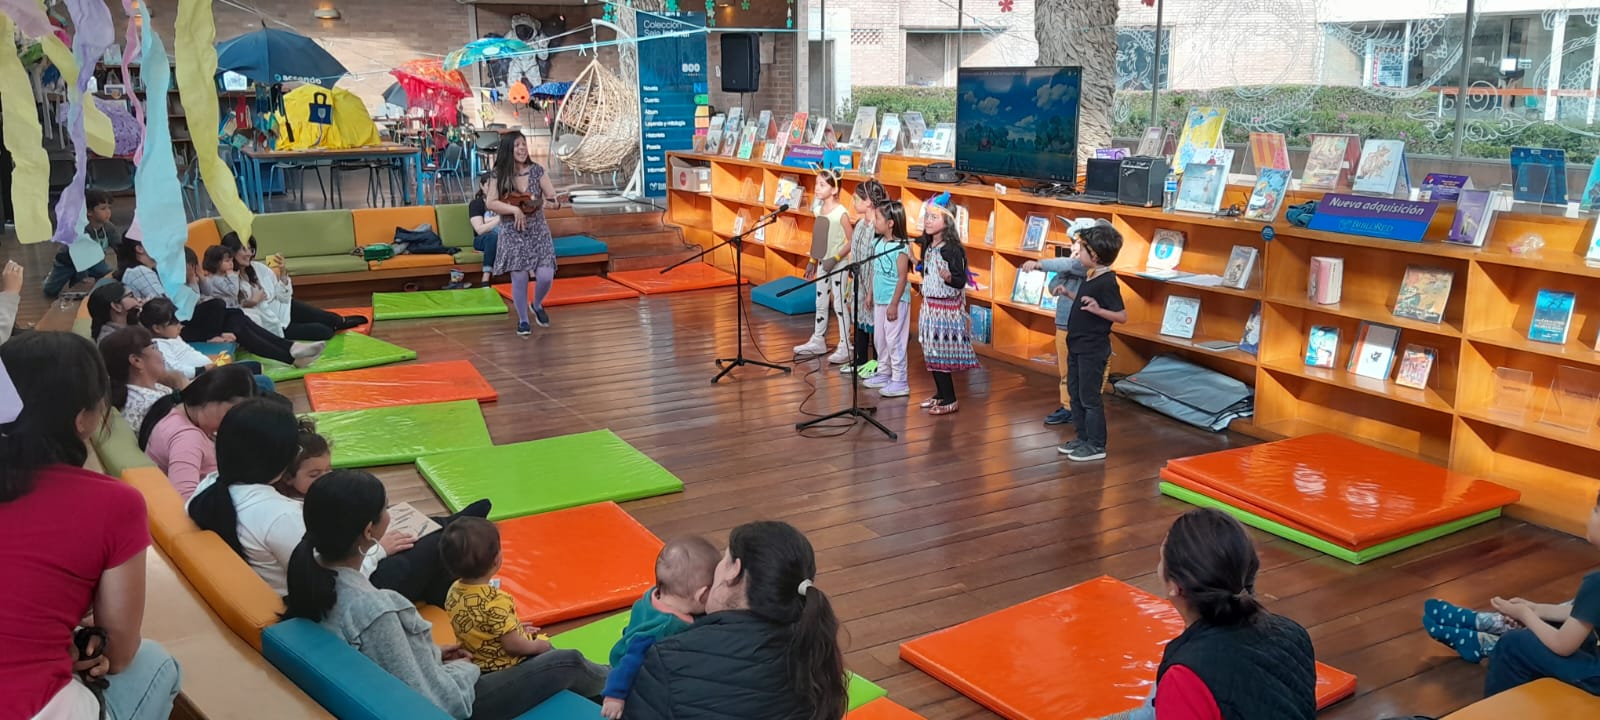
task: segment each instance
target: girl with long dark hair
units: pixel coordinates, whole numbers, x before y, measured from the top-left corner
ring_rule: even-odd
[[[99,340],[124,327],[138,324],[138,312],[142,301],[119,282],[111,281],[100,285],[91,291],[85,302],[91,319],[90,335],[92,339]]]
[[[207,475],[216,471],[217,463],[214,438],[224,417],[235,405],[258,394],[258,387],[248,369],[234,364],[201,374],[184,388],[158,400],[150,407],[138,431],[139,445],[166,475],[181,497],[188,499]]]
[[[873,220],[876,206],[887,201],[886,189],[877,180],[869,179],[857,184],[852,195],[855,215],[850,245],[849,262],[856,264],[856,272],[847,284],[845,292],[853,304],[853,360],[839,369],[843,373],[870,377],[876,370],[875,363],[870,363],[874,352],[873,329],[873,272],[871,264],[864,262],[872,257],[877,236]]]
[[[542,303],[550,289],[557,265],[551,233],[544,212],[545,207],[560,207],[554,187],[544,169],[530,157],[526,138],[518,132],[502,136],[493,168],[495,180],[487,187],[486,208],[501,215],[492,274],[512,274],[513,303],[519,318],[517,333],[522,336],[530,335],[529,310],[540,327],[549,327],[549,318]],[[535,294],[530,305],[527,289],[531,277],[536,282]]]
[[[907,221],[903,205],[897,201],[889,200],[875,208],[874,223],[877,239],[874,245],[873,275],[874,333],[879,363],[876,373],[863,382],[866,387],[877,389],[883,397],[903,397],[909,395],[906,353],[909,338],[910,292],[908,279],[911,266]]]
[[[924,226],[925,234],[919,241],[922,257],[922,307],[919,319],[919,342],[923,350],[926,365],[934,380],[937,393],[920,405],[932,415],[956,413],[958,406],[952,373],[980,367],[973,347],[965,296],[968,274],[967,261],[959,232],[946,205],[950,197],[946,194],[927,205]]]
[[[265,262],[257,261],[257,241],[252,235],[246,243],[233,231],[221,237],[220,246],[230,253],[243,281],[262,296],[262,301],[245,310],[245,314],[266,330],[290,340],[315,342],[326,341],[339,331],[360,326],[368,322],[364,317],[338,315],[294,298],[292,281],[284,257],[275,254]]]
[[[175,391],[186,386],[188,381],[181,374],[168,369],[151,333],[142,326],[134,326],[115,331],[99,342],[99,349],[107,368],[109,379],[109,404],[120,412],[133,431],[137,433],[152,406]]]

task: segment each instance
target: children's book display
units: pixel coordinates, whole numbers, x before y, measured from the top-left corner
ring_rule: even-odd
[[[1592,431],[1600,414],[1600,373],[1577,367],[1562,365],[1557,368],[1556,377],[1552,382],[1540,422],[1587,435]]]
[[[969,234],[970,224],[970,212],[966,205],[962,204],[958,204],[954,206],[954,213],[955,224],[959,237],[964,244],[970,242]]]
[[[1329,134],[1315,133],[1310,136],[1311,140],[1307,161],[1302,174],[1301,189],[1336,191],[1349,189],[1360,155],[1360,137],[1349,134]]]
[[[1288,189],[1290,169],[1264,168],[1258,171],[1256,184],[1243,214],[1246,219],[1270,223],[1275,220],[1282,206]]]
[[[1427,387],[1436,358],[1436,349],[1412,344],[1406,346],[1401,355],[1395,377],[1395,383],[1399,386],[1421,390]]]
[[[1585,184],[1584,190],[1580,200],[1580,209],[1584,212],[1590,212],[1600,206],[1600,162],[1595,162]]]
[[[1600,220],[1597,220],[1591,228],[1590,235],[1587,244],[1587,250],[1585,256],[1585,264],[1592,266],[1600,266]]]
[[[1134,155],[1146,157],[1162,155],[1165,138],[1165,129],[1161,127],[1150,127],[1145,130]]]
[[[1487,237],[1501,195],[1500,191],[1465,189],[1460,192],[1457,204],[1456,214],[1447,238],[1448,242],[1475,247],[1482,247]]]
[[[922,140],[927,132],[927,128],[922,113],[915,111],[902,112],[901,120],[906,132],[905,151],[910,155],[920,150]]]
[[[830,125],[827,118],[819,116],[811,119],[810,128],[806,135],[808,143],[814,145],[823,145],[825,137]]]
[[[755,125],[757,129],[757,140],[763,143],[767,142],[773,137],[775,130],[772,112],[771,110],[762,110],[758,115]]]
[[[1567,200],[1566,164],[1565,151],[1561,149],[1521,147],[1512,147],[1510,155],[1513,179],[1513,199],[1518,202],[1550,204],[1565,204]]]
[[[970,330],[974,343],[987,344],[992,343],[992,309],[987,307],[972,305],[969,309],[971,324]]]
[[[1039,305],[1042,309],[1050,311],[1056,310],[1059,300],[1059,296],[1054,293],[1055,289],[1063,284],[1064,278],[1059,277],[1060,273],[1054,272],[1048,272],[1040,300]]]
[[[1262,308],[1261,303],[1257,302],[1246,322],[1241,339],[1238,344],[1239,350],[1253,356],[1257,355],[1259,351],[1260,338],[1262,326]]]
[[[1529,340],[1557,344],[1565,344],[1568,338],[1571,320],[1574,312],[1576,296],[1571,292],[1546,289],[1540,289],[1537,295],[1528,333]]]
[[[1191,161],[1185,168],[1173,208],[1180,211],[1210,214],[1215,214],[1219,211],[1227,183],[1227,168],[1223,166]]]
[[[1221,148],[1223,131],[1228,113],[1228,108],[1202,107],[1191,107],[1179,138],[1172,166],[1185,174],[1190,164],[1196,162],[1194,155],[1197,150]]]
[[[1235,155],[1234,149],[1219,147],[1218,148],[1198,149],[1193,153],[1191,162],[1200,163],[1222,167],[1225,173],[1231,172]]]
[[[1049,229],[1049,220],[1046,215],[1038,214],[1030,214],[1027,219],[1021,248],[1026,251],[1039,251],[1043,249]]]
[[[1250,137],[1251,157],[1253,166],[1258,174],[1265,169],[1275,169],[1289,171],[1290,167],[1286,137],[1283,133],[1251,132]]]
[[[774,204],[787,204],[791,209],[803,207],[804,193],[804,187],[800,185],[797,176],[791,175],[784,175],[780,177],[773,199]]]
[[[1369,139],[1365,142],[1353,181],[1354,192],[1390,196],[1395,195],[1401,188],[1409,189],[1409,175],[1405,154],[1405,142],[1398,140]]]
[[[1397,317],[1438,324],[1442,322],[1444,312],[1450,296],[1454,275],[1453,271],[1441,268],[1417,266],[1407,266],[1392,314]]]
[[[1399,328],[1372,322],[1364,321],[1361,325],[1347,365],[1347,370],[1355,375],[1380,380],[1387,380],[1392,369],[1400,333]]]
[[[721,155],[730,157],[734,155],[742,138],[742,132],[744,123],[743,116],[743,108],[735,107],[730,109],[724,126],[724,130],[720,148]]]
[[[1438,173],[1429,173],[1424,179],[1420,187],[1419,200],[1424,201],[1453,202],[1459,202],[1461,191],[1472,189],[1471,180],[1468,176]]]
[[[899,143],[901,132],[901,121],[898,113],[887,113],[884,117],[878,140],[878,153],[889,153],[894,152]]]
[[[1148,253],[1145,270],[1139,275],[1155,279],[1169,279],[1180,274],[1176,269],[1181,259],[1185,244],[1185,235],[1181,231],[1163,228],[1155,231]]]
[[[1259,254],[1258,249],[1248,246],[1236,246],[1232,248],[1222,284],[1230,288],[1243,290],[1248,286],[1252,278]]]
[[[1200,312],[1200,298],[1173,295],[1167,298],[1161,327],[1160,334],[1192,340],[1195,334]]]
[[[753,153],[758,129],[757,125],[753,124],[749,124],[742,131],[736,155],[739,159],[750,159]]]
[[[717,152],[721,145],[724,124],[726,119],[725,114],[719,113],[712,116],[703,144],[700,150],[709,154]]]
[[[1308,336],[1307,350],[1305,356],[1305,365],[1313,367],[1326,368],[1332,369],[1336,361],[1340,331],[1337,326],[1327,326],[1317,325],[1312,327]]]
[[[1013,302],[1028,305],[1039,305],[1047,278],[1045,271],[1034,270],[1032,271],[1022,271],[1017,274],[1011,298]]]
[[[875,141],[874,130],[877,120],[877,108],[872,106],[865,106],[858,108],[849,143],[850,147],[859,149],[864,148]]]
[[[954,123],[941,123],[934,128],[928,131],[922,139],[919,149],[919,155],[928,158],[951,158],[954,147],[955,129]]]
[[[1308,286],[1308,299],[1318,304],[1329,305],[1340,303],[1342,293],[1343,259],[1331,257],[1312,257],[1309,263]]]

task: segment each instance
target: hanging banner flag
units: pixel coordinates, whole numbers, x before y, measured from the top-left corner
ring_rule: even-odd
[[[19,57],[5,49],[0,49],[0,98],[26,98],[27,102],[0,102],[0,116],[3,120],[3,142],[14,158],[13,179],[10,187],[16,232],[20,241],[26,244],[42,242],[52,237],[48,203],[49,177],[49,160],[43,145],[42,129],[32,98],[31,83]],[[12,37],[15,29],[9,16],[0,15],[0,37]]]
[[[706,17],[703,13],[675,13],[655,14],[637,11],[638,58],[643,144],[641,164],[644,195],[655,198],[665,197],[668,187],[667,152],[693,150],[697,111],[708,104]]]
[[[215,140],[221,123],[216,90],[217,62],[214,19],[210,0],[180,0],[176,28],[177,76],[180,100],[185,110],[188,130],[194,141],[194,151],[200,172],[211,201],[230,228],[247,240],[251,235],[254,215],[240,197],[234,175],[219,155]]]
[[[147,90],[149,111],[143,140],[144,156],[137,166],[134,180],[137,197],[135,224],[140,227],[141,241],[147,254],[153,259],[165,294],[175,303],[179,320],[188,320],[198,299],[198,294],[185,283],[187,270],[184,250],[187,239],[187,218],[183,202],[183,189],[178,176],[168,120],[168,103],[171,75],[167,53],[149,18],[144,2],[137,10],[142,20],[142,76]]]
[[[79,235],[85,222],[85,193],[88,145],[86,126],[86,108],[94,107],[93,98],[87,92],[95,65],[115,40],[110,12],[102,0],[67,0],[66,4],[75,30],[73,38],[73,55],[78,67],[72,95],[69,99],[68,135],[72,143],[75,168],[74,177],[60,193],[56,209],[56,228],[52,240],[65,245],[71,244]],[[109,156],[114,155],[114,137],[111,150],[102,154]]]

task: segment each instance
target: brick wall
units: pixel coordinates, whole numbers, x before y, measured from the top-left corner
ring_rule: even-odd
[[[761,64],[760,91],[744,95],[743,99],[746,115],[753,115],[767,109],[773,110],[775,118],[790,117],[795,111],[797,50],[799,45],[795,35],[786,33],[773,36],[773,62]],[[739,94],[721,92],[722,82],[719,72],[721,65],[721,32],[711,32],[708,37],[708,52],[710,100],[715,112],[725,112],[728,108],[739,105],[741,98]]]

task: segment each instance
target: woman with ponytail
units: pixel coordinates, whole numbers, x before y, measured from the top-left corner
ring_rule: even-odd
[[[258,394],[258,387],[249,370],[241,366],[231,365],[203,373],[183,388],[152,403],[138,430],[139,445],[164,473],[182,498],[188,500],[204,477],[217,469],[215,438],[223,418],[235,405]]]
[[[1299,719],[1310,720],[1316,716],[1314,651],[1308,633],[1291,619],[1267,612],[1253,592],[1260,559],[1240,522],[1216,509],[1194,509],[1176,519],[1162,547],[1158,573],[1187,627],[1184,632],[1166,646],[1158,671],[1153,706],[1157,720],[1270,720]]]
[[[651,720],[692,716],[708,720],[841,720],[847,707],[846,679],[838,636],[841,627],[827,596],[815,583],[816,569],[813,547],[800,531],[783,522],[753,522],[732,530],[727,550],[717,568],[706,605],[707,613],[686,631],[659,641],[649,649],[623,713],[624,720]]]
[[[572,650],[551,650],[507,669],[483,676],[459,646],[440,648],[433,644],[430,624],[420,616],[412,602],[394,591],[377,588],[361,571],[372,548],[387,534],[390,521],[383,484],[371,474],[355,470],[338,470],[318,478],[310,487],[304,502],[304,540],[294,549],[289,565],[285,618],[303,618],[319,623],[456,719],[501,720],[517,717],[564,689],[593,698],[602,691],[607,671]]]

